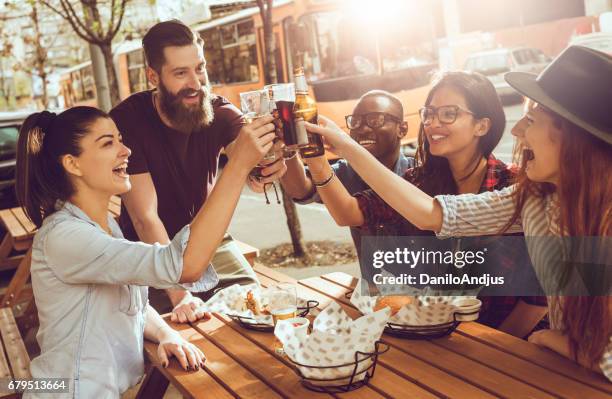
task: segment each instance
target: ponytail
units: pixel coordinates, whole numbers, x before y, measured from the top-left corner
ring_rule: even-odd
[[[88,132],[89,127],[100,117],[108,118],[107,114],[93,107],[74,107],[58,115],[47,111],[30,115],[24,122],[20,130],[17,146],[16,175],[16,194],[18,202],[28,217],[37,227],[41,226],[44,218],[55,212],[56,201],[66,201],[74,192],[74,188],[62,164],[62,157],[69,154],[75,156],[79,156],[81,152],[80,141]]]

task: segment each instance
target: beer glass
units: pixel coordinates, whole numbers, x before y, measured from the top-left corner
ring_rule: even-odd
[[[297,303],[296,288],[295,284],[289,283],[279,283],[269,289],[269,308],[275,325],[278,320],[283,320],[296,317],[297,313]]]
[[[272,84],[264,86],[264,90],[269,93],[270,89],[272,90],[272,97],[273,101],[295,101],[295,87],[293,83],[281,83],[279,84]]]
[[[267,90],[257,90],[240,93],[241,109],[243,113],[246,123],[250,123],[256,119],[270,114],[271,108],[271,103]],[[258,180],[262,179],[264,177],[261,172],[269,163],[266,165],[256,165],[250,173],[250,176]],[[266,203],[270,204],[266,189],[268,185],[272,185],[276,196],[277,204],[281,204],[276,187],[273,183],[268,183],[264,185],[264,194],[266,199]],[[276,154],[273,147],[264,155],[263,160],[270,161],[276,160]]]
[[[295,99],[295,85],[292,83],[284,83],[282,84],[274,84],[265,86],[264,89],[271,93],[271,97],[275,112],[276,117],[279,125],[278,134],[284,141],[286,148],[286,152],[290,153],[298,148],[298,146],[307,143],[307,138],[303,137],[299,140],[297,133],[293,115]]]
[[[256,91],[252,91],[240,93],[241,107],[245,119],[248,124],[259,118],[268,115],[270,112],[270,104],[266,90],[257,90]],[[258,165],[251,171],[250,175],[258,179],[262,178],[261,171],[265,166]],[[275,154],[272,148],[268,153],[264,155],[263,159],[269,161],[275,160]]]

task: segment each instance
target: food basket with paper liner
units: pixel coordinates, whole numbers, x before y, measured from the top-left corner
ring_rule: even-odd
[[[378,357],[389,349],[388,345],[380,340],[383,331],[390,313],[386,308],[355,320],[351,319],[336,302],[332,302],[314,320],[312,333],[308,334],[306,329],[300,329],[289,321],[283,320],[278,321],[275,330],[275,335],[282,342],[284,351],[288,358],[295,366],[294,370],[302,379],[302,384],[309,389],[321,392],[345,392],[356,389],[366,384],[369,379],[373,377]]]
[[[414,339],[426,339],[442,337],[451,333],[463,321],[472,321],[478,318],[481,305],[481,301],[474,296],[441,296],[439,291],[432,290],[427,287],[423,289],[412,288],[408,296],[405,286],[402,291],[402,295],[395,295],[389,290],[385,291],[386,296],[368,296],[363,294],[367,292],[366,283],[360,279],[350,298],[350,302],[364,315],[372,314],[382,308],[388,308],[391,312],[385,330],[387,334],[403,338]]]
[[[268,309],[269,299],[267,288],[262,287],[254,283],[253,284],[245,285],[234,284],[217,292],[203,305],[197,310],[225,314],[245,328],[259,331],[274,332],[274,327],[273,320]],[[297,315],[303,317],[308,315],[310,311],[316,308],[319,303],[313,300],[305,300],[301,298],[297,298]]]

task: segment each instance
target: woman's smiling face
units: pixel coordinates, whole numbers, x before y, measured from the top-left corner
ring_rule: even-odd
[[[430,151],[432,155],[448,158],[463,153],[475,154],[478,150],[478,143],[483,133],[478,131],[477,121],[470,112],[465,97],[457,90],[451,87],[442,86],[436,90],[429,105],[435,109],[445,106],[455,106],[459,107],[455,122],[448,124],[440,123],[438,116],[435,116],[431,124],[424,127],[424,131],[428,142]]]
[[[98,118],[89,128],[89,132],[81,139],[80,144],[82,151],[80,155],[74,158],[74,164],[77,169],[69,170],[78,183],[76,187],[84,186],[92,190],[110,195],[122,194],[130,190],[131,186],[127,170],[128,158],[132,152],[123,144],[121,136],[114,122],[109,118]]]
[[[557,185],[559,178],[559,170],[561,147],[561,129],[556,126],[554,118],[551,113],[538,104],[532,102],[532,106],[528,105],[526,114],[517,123],[512,129],[512,134],[517,137],[524,149],[523,156],[526,161],[526,173],[528,178],[535,182],[547,182]]]

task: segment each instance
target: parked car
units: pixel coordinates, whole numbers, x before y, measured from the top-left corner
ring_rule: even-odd
[[[504,79],[504,74],[511,71],[516,71],[536,73],[541,72],[550,60],[542,51],[534,48],[500,48],[493,50],[479,52],[471,54],[465,62],[464,69],[468,71],[478,72],[488,77],[495,87],[500,97],[513,96],[517,94]]]
[[[0,112],[0,195],[7,196],[12,196],[15,178],[16,151],[19,128],[25,119],[31,112],[21,112]]]
[[[569,45],[580,45],[612,55],[612,33],[602,32],[597,32],[588,34],[576,36],[571,39]]]

